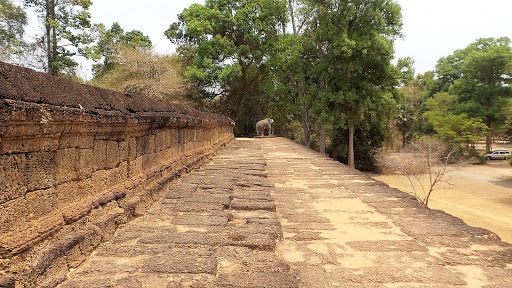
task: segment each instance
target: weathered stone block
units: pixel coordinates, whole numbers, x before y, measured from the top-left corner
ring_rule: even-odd
[[[27,190],[30,191],[49,188],[54,185],[56,172],[56,162],[54,158],[55,154],[52,152],[33,152],[27,154],[26,158],[25,175]]]
[[[16,222],[26,218],[27,214],[26,202],[24,198],[19,198],[0,204],[0,232],[5,233],[14,226]]]
[[[136,158],[137,156],[137,142],[135,137],[131,137],[131,136],[126,139],[127,150],[128,156],[128,160],[130,160],[130,161]]]
[[[80,156],[79,171],[79,175],[81,179],[87,178],[91,176],[91,175],[94,171],[94,150],[92,149],[80,149]]]
[[[83,148],[92,149],[94,146],[94,137],[91,135],[83,133],[78,132],[78,133],[67,134],[61,137],[60,136],[60,141],[59,146],[61,149],[68,148]]]
[[[155,152],[156,150],[156,140],[155,142],[156,136],[153,134],[147,136],[147,144],[145,152],[145,154],[150,154]]]
[[[80,164],[80,149],[72,148],[66,148],[68,149],[56,150],[55,155],[56,173],[55,178],[56,184],[60,184],[66,182],[78,179],[79,178]]]
[[[106,188],[112,187],[118,184],[122,183],[127,180],[128,174],[128,163],[126,162],[121,162],[117,167],[107,170],[105,170],[105,182]]]
[[[142,156],[142,171],[147,171],[149,170],[158,164],[160,159],[158,154],[148,154]]]
[[[119,148],[119,162],[127,161],[130,159],[129,154],[129,146],[127,141],[123,140],[123,141],[118,142]]]
[[[23,139],[20,147],[10,147],[17,149],[9,152],[9,153],[24,152],[50,151],[54,151],[59,149],[59,134],[49,134],[47,135],[33,135],[33,137]]]
[[[169,131],[170,143],[171,147],[177,146],[177,145],[179,142],[179,134],[178,130],[172,129],[170,130]]]
[[[4,203],[10,200],[15,199],[24,195],[27,191],[27,187],[25,182],[25,178],[24,171],[27,159],[25,154],[15,154],[13,155],[0,155],[0,183],[2,183],[0,190],[0,203]]]
[[[50,234],[54,232],[64,225],[62,217],[60,213],[55,213],[31,222],[22,222],[1,238],[0,239],[0,257],[3,257],[16,254],[29,248],[48,236]]]
[[[107,146],[106,141],[102,140],[94,140],[94,171],[105,169],[107,161]]]
[[[155,135],[155,152],[159,152],[166,148],[165,136],[165,132],[163,131],[158,131]]]
[[[92,203],[89,199],[85,198],[87,199],[81,199],[79,203],[75,202],[70,205],[69,205],[62,209],[62,216],[66,224],[69,224],[76,221],[86,215],[93,209]]]
[[[63,209],[76,202],[87,196],[87,191],[84,190],[84,181],[71,181],[56,186],[55,190],[56,192],[58,208]]]
[[[120,160],[118,159],[120,159],[119,154],[120,156],[119,146],[118,142],[114,141],[106,141],[106,164],[105,168],[109,169],[117,166]]]
[[[51,213],[57,209],[57,197],[55,188],[49,188],[51,189],[39,190],[27,193],[25,197],[26,205],[25,203],[26,210],[29,216],[27,217],[37,219]]]
[[[0,288],[15,288],[15,278],[13,277],[0,277]]]

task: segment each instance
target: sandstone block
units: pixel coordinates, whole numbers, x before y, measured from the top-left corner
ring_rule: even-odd
[[[25,178],[24,171],[27,159],[25,154],[15,154],[13,155],[0,155],[0,183],[2,183],[0,190],[0,203],[4,203],[10,200],[15,199],[24,195],[27,190],[27,186],[25,182]]]
[[[73,148],[92,149],[94,146],[94,138],[92,134],[84,133],[86,128],[84,127],[80,127],[82,128],[78,130],[85,130],[83,131],[78,131],[75,133],[70,133],[63,136],[60,139],[59,147],[62,149],[63,148]]]
[[[130,178],[135,177],[143,173],[143,167],[142,165],[143,161],[142,157],[138,157],[131,161],[129,166],[128,167],[128,175]]]
[[[145,152],[145,154],[148,154],[156,152],[156,138],[155,134],[150,134],[152,135],[148,135],[147,140],[147,144]]]
[[[128,160],[134,160],[137,156],[137,142],[135,137],[129,136],[126,140],[127,146]]]
[[[127,161],[130,159],[129,154],[129,146],[127,141],[125,140],[118,142],[119,148],[119,160],[120,162]]]
[[[109,169],[112,168],[116,167],[119,163],[120,159],[120,153],[119,146],[118,142],[114,141],[106,141],[106,163],[105,168]]]
[[[0,204],[0,232],[5,233],[13,227],[22,219],[25,219],[27,216],[27,211],[26,202],[24,198],[22,197]]]
[[[172,130],[169,130],[170,143],[171,147],[177,146],[177,145],[179,142],[179,134],[178,130],[174,129],[170,129]]]
[[[90,177],[94,171],[94,150],[92,149],[80,149],[79,156],[80,161],[79,166],[79,177],[82,179]]]
[[[155,135],[155,152],[159,152],[166,148],[167,144],[166,146],[165,132],[163,131],[158,131]]]
[[[15,288],[15,278],[13,277],[0,277],[0,288]]]
[[[81,181],[71,181],[56,186],[55,189],[56,192],[58,209],[63,209],[85,197],[87,197],[89,191],[87,191],[83,188],[85,187],[87,182]],[[93,176],[94,178],[94,173]]]
[[[57,150],[55,154],[56,174],[56,184],[60,184],[66,182],[79,179],[80,173],[80,149],[72,148]]]
[[[21,223],[15,229],[13,228],[0,239],[0,257],[8,257],[19,253],[31,247],[40,241],[44,239],[49,235],[57,230],[64,225],[63,219],[60,213],[54,213],[50,215],[28,223]]]
[[[107,168],[107,146],[106,141],[102,140],[94,140],[94,171],[105,169],[106,166]]]
[[[58,209],[57,201],[57,197],[55,188],[51,188],[49,189],[33,191],[28,193],[25,198],[26,203],[25,205],[27,213],[29,218],[37,218],[43,217],[50,214]]]
[[[25,168],[25,177],[27,181],[27,190],[30,191],[41,189],[45,189],[50,187],[54,185],[55,180],[56,168],[56,162],[54,158],[55,154],[52,152],[33,152],[27,154],[26,158],[27,160]]]

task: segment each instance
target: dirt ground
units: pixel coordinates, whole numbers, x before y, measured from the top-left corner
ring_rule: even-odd
[[[493,160],[484,165],[471,165],[453,166],[446,179],[451,185],[443,183],[434,191],[430,199],[429,207],[433,209],[439,209],[460,218],[469,225],[488,229],[498,234],[503,241],[512,243],[512,168],[508,161],[498,160]],[[412,194],[411,184],[405,176],[397,175],[371,175],[376,179],[384,182],[391,186]],[[509,145],[495,145],[494,149],[510,149]],[[425,184],[427,180],[426,174],[424,178]]]

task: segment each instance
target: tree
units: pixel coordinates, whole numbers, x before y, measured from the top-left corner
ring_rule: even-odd
[[[438,137],[453,146],[464,144],[469,151],[469,146],[477,141],[487,133],[487,127],[480,119],[470,117],[464,113],[458,114],[454,112],[458,109],[457,96],[444,92],[436,94],[433,98],[428,99],[425,103],[427,110],[423,115],[423,118],[427,124],[431,126],[436,133]]]
[[[381,167],[390,169],[398,172],[406,176],[413,190],[413,193],[417,200],[428,206],[429,200],[435,188],[442,182],[450,184],[446,179],[449,170],[448,164],[455,150],[449,148],[442,140],[431,137],[424,137],[412,142],[408,149],[403,151],[397,155],[391,155],[387,154],[382,151],[378,151],[376,157],[378,163]],[[426,174],[428,183],[424,183],[421,176]]]
[[[93,73],[95,78],[100,77],[114,68],[115,63],[118,63],[117,58],[120,52],[121,48],[135,49],[148,52],[152,47],[152,43],[149,37],[138,30],[133,30],[125,33],[119,24],[116,22],[112,24],[111,28],[107,30],[103,25],[99,25],[99,39],[96,45],[93,49],[96,58],[103,57],[103,63],[100,63],[93,65]]]
[[[321,1],[309,0],[304,2],[314,13],[308,28],[309,35],[314,38],[318,51],[319,64],[312,69],[316,69],[317,77],[325,86],[319,100],[325,104],[327,115],[336,115],[342,118],[348,130],[348,165],[354,168],[354,133],[356,129],[370,129],[372,125],[382,122],[386,122],[394,103],[393,89],[398,84],[397,80],[399,72],[391,63],[393,56],[393,41],[401,35],[400,30],[402,26],[400,6],[393,1],[383,0],[372,1],[368,0],[349,0],[342,3],[335,1]]]
[[[400,104],[396,107],[395,124],[398,130],[402,135],[402,149],[405,149],[407,140],[407,136],[409,132],[413,126],[416,120],[416,112],[412,104],[407,102]]]
[[[284,27],[286,18],[286,0],[239,0],[235,1],[215,0],[207,0],[205,5],[193,4],[178,16],[179,22],[173,23],[165,33],[168,39],[179,46],[177,51],[183,61],[187,66],[184,71],[185,77],[191,81],[203,99],[209,104],[206,108],[229,115],[237,124],[235,131],[235,135],[248,135],[254,132],[254,126],[258,119],[266,117],[268,105],[263,94],[263,85],[266,80],[268,59],[270,51],[278,40],[280,34]]]
[[[93,42],[92,30],[93,26],[90,21],[91,16],[87,9],[92,5],[91,0],[24,0],[26,5],[30,7],[35,7],[40,21],[44,24],[45,34],[41,39],[45,43],[46,65],[47,72],[53,75],[65,74],[74,74],[74,69],[78,64],[72,57],[78,55],[89,57],[91,56],[91,51],[86,45]]]
[[[24,31],[24,27],[27,23],[27,18],[26,14],[22,9],[22,8],[15,5],[8,0],[0,0],[0,61],[7,61],[11,59],[13,55],[18,55],[23,53],[22,47]]]
[[[414,64],[415,62],[413,58],[411,57],[405,57],[403,58],[399,58],[397,62],[397,68],[400,73],[399,79],[399,83],[402,85],[407,85],[413,81],[415,74]]]
[[[180,103],[190,104],[186,97],[187,88],[181,78],[181,66],[173,57],[158,55],[150,51],[144,51],[126,47],[122,47],[118,52],[115,64],[112,69],[93,79],[92,84],[96,86],[117,91],[124,93],[137,94],[156,99],[164,99]]]
[[[438,76],[447,85],[451,85],[449,89],[450,93],[457,95],[458,109],[457,114],[464,113],[473,118],[479,118],[483,120],[489,130],[486,139],[486,149],[490,151],[493,132],[497,123],[504,122],[504,110],[506,106],[506,99],[512,97],[512,89],[508,84],[512,76],[512,72],[508,68],[512,60],[512,51],[509,37],[497,38],[482,38],[469,45],[464,49],[455,51],[453,55],[440,59],[436,67]]]

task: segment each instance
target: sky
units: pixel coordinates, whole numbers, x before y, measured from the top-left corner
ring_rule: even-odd
[[[452,54],[455,50],[464,48],[478,38],[507,36],[512,39],[512,0],[396,0],[402,7],[404,26],[402,32],[404,37],[395,42],[395,54],[397,58],[411,56],[415,61],[416,73],[422,73],[434,69],[436,63],[439,58]],[[204,4],[204,0],[93,0],[93,4],[90,9],[93,23],[102,23],[109,28],[113,22],[119,22],[124,31],[140,30],[151,38],[157,52],[164,54],[171,54],[175,48],[163,34],[170,24],[177,21],[177,15],[194,3]]]

